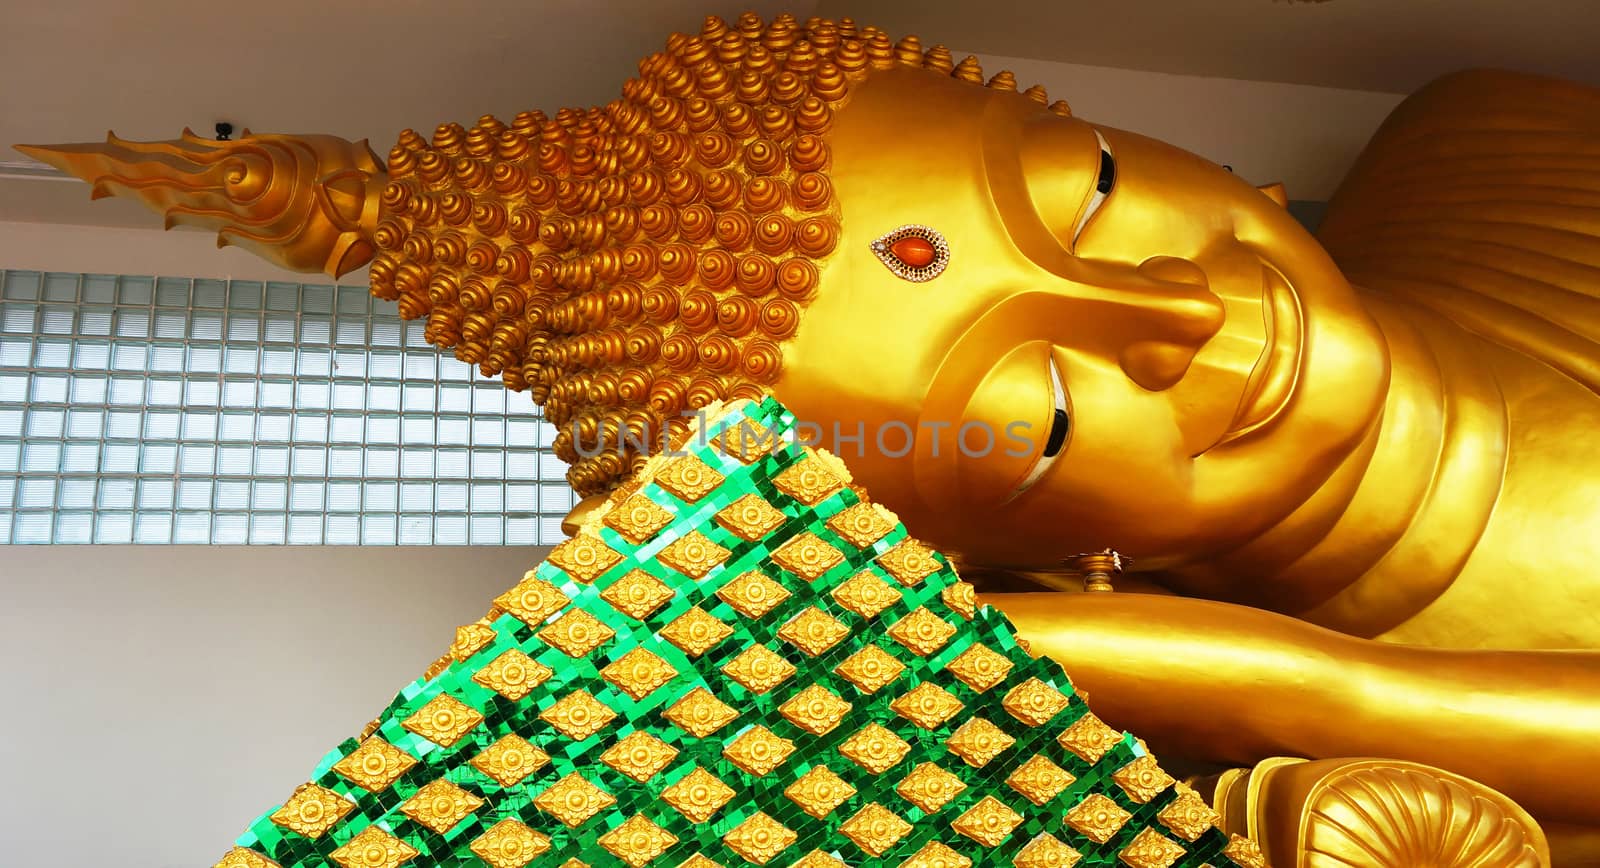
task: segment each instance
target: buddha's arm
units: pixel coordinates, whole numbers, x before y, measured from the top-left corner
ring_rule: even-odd
[[[120,196],[135,199],[164,217],[166,228],[181,224],[217,231],[218,246],[240,246],[286,269],[340,276],[366,264],[375,253],[374,238],[381,193],[387,180],[386,169],[364,140],[358,143],[327,135],[253,135],[246,131],[237,141],[210,141],[185,130],[180,139],[161,142],[130,142],[109,133],[106,142],[42,146],[16,145],[21,152],[72,174],[91,184],[93,197]]]
[[[1059,660],[1107,721],[1145,736],[1157,752],[1249,765],[1270,756],[1397,756],[1464,774],[1510,795],[1539,818],[1600,825],[1600,805],[1591,796],[1600,773],[1600,653],[1583,651],[1463,651],[1400,646],[1353,638],[1262,610],[1208,601],[1138,594],[1029,593],[988,595],[983,600],[1006,613],[1035,650]]]

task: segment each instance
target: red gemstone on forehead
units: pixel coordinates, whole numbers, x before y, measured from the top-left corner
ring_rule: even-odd
[[[936,256],[936,251],[932,243],[921,236],[911,235],[894,242],[890,247],[890,251],[899,261],[912,268],[922,268],[932,264]]]

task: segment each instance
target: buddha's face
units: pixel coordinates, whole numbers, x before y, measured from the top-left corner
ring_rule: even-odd
[[[844,459],[877,499],[894,509],[919,536],[985,564],[1044,567],[1074,553],[1111,546],[1149,566],[1172,565],[1236,547],[1285,517],[1319,487],[1373,426],[1387,382],[1387,357],[1379,332],[1324,251],[1276,201],[1215,164],[1157,141],[1051,114],[1021,95],[984,89],[920,70],[891,70],[861,83],[828,135],[844,233],[793,342],[776,393]],[[949,246],[948,264],[930,280],[908,281],[872,243],[905,226],[926,226]],[[915,267],[929,250],[913,242],[895,248]]]

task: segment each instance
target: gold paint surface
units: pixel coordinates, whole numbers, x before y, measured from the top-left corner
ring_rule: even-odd
[[[746,773],[755,777],[765,776],[781,766],[795,750],[795,744],[790,740],[777,736],[764,726],[755,725],[742,733],[725,746],[722,753],[723,757]]]
[[[615,631],[582,609],[573,609],[564,613],[544,627],[536,634],[538,638],[573,658],[584,657],[615,636]]]
[[[788,517],[756,494],[747,494],[717,513],[716,520],[722,526],[747,541],[758,541],[783,524]]]
[[[370,792],[382,792],[418,761],[380,737],[372,736],[365,739],[357,749],[342,759],[331,768],[339,774]]]
[[[634,569],[610,585],[601,593],[601,597],[619,611],[637,620],[643,620],[651,615],[672,598],[672,592],[664,583],[642,570]]]
[[[235,847],[226,854],[212,868],[281,868],[275,862],[245,848]]]
[[[722,475],[697,458],[686,455],[672,459],[663,472],[657,475],[655,481],[664,488],[686,502],[693,503],[722,483],[723,479]]]
[[[1003,681],[1013,666],[1008,658],[980,643],[970,646],[944,667],[974,691],[982,693]]]
[[[797,669],[783,657],[765,646],[757,644],[749,646],[721,668],[723,673],[748,690],[757,694],[767,693],[794,674]]]
[[[1015,718],[1032,726],[1043,725],[1067,707],[1069,699],[1055,688],[1035,678],[1029,679],[1008,691],[1002,702],[1003,708]]]
[[[850,635],[850,629],[842,622],[814,606],[810,606],[784,624],[777,633],[778,637],[799,649],[809,657],[816,657],[826,652]]]
[[[420,854],[415,848],[374,826],[370,826],[353,837],[345,844],[331,852],[329,856],[343,868],[396,868]]]
[[[618,715],[615,711],[584,690],[580,689],[568,694],[540,713],[540,718],[553,726],[564,735],[576,741],[584,740],[604,728]]]
[[[507,650],[472,675],[473,681],[488,688],[513,701],[520,700],[554,674],[550,668],[539,663],[522,651],[513,648]]]
[[[832,595],[839,604],[848,610],[865,618],[874,618],[883,611],[899,602],[902,598],[901,592],[868,571],[863,571],[835,588]]]
[[[1223,854],[1246,868],[1267,868],[1267,864],[1259,846],[1251,839],[1240,836],[1233,836],[1228,846],[1224,849]]]
[[[444,747],[451,746],[467,733],[478,726],[484,719],[482,713],[446,694],[440,694],[402,721],[402,727]]]
[[[914,588],[925,578],[939,569],[939,562],[934,559],[932,550],[922,543],[909,538],[904,540],[878,558],[878,562],[892,576],[903,585]]]
[[[1119,858],[1133,868],[1168,868],[1186,853],[1184,848],[1159,833],[1152,828],[1147,827],[1139,832],[1130,844],[1119,853]]]
[[[724,844],[750,862],[760,865],[764,865],[790,846],[797,838],[796,833],[764,813],[759,811],[723,835]]]
[[[958,582],[945,587],[941,592],[941,601],[948,607],[969,621],[975,616],[977,603],[975,587],[967,582]]]
[[[747,464],[751,463],[774,450],[777,434],[768,430],[758,430],[754,424],[741,424],[713,438],[713,444],[718,450]]]
[[[1411,762],[1370,758],[1329,759],[1314,761],[1275,757],[1247,771],[1244,781],[1231,782],[1228,793],[1218,787],[1219,802],[1226,797],[1229,814],[1243,813],[1248,834],[1273,864],[1296,861],[1301,853],[1317,853],[1338,861],[1387,865],[1442,864],[1454,865],[1489,864],[1511,868],[1537,868],[1569,862],[1554,853],[1545,833],[1522,808],[1502,794],[1479,783],[1450,772]],[[1243,785],[1243,800],[1232,794]]]
[[[1034,804],[1042,807],[1075,782],[1075,776],[1052,761],[1042,754],[1036,754],[1014,770],[1006,779],[1007,784]]]
[[[835,668],[835,672],[846,679],[858,689],[868,694],[873,694],[898,678],[905,668],[897,659],[877,645],[868,645],[844,660]]]
[[[449,781],[441,779],[426,784],[399,806],[399,810],[413,820],[440,834],[446,833],[471,813],[484,804],[483,800]]]
[[[600,539],[584,534],[580,534],[553,547],[547,560],[569,574],[580,583],[589,584],[600,575],[622,560],[622,556],[604,544]]]
[[[579,826],[600,811],[615,804],[615,798],[591,783],[580,774],[573,771],[544,790],[533,802],[536,806],[557,819],[570,828]]]
[[[702,738],[710,735],[738,718],[737,712],[705,689],[697,687],[667,709],[664,714],[672,723],[695,737]]]
[[[493,640],[496,635],[495,631],[485,623],[476,623],[458,627],[449,652],[451,658],[458,662],[464,662],[482,648]]]
[[[973,861],[938,841],[930,841],[902,863],[903,868],[970,868]]]
[[[920,607],[890,626],[889,635],[906,648],[919,656],[926,657],[942,648],[955,632],[955,628],[934,614],[925,607]]]
[[[1145,754],[1114,772],[1111,777],[1134,801],[1141,804],[1146,803],[1174,784],[1174,779],[1160,768],[1153,756]]]
[[[732,552],[707,538],[696,530],[690,532],[662,549],[656,556],[661,562],[679,572],[697,579],[702,578],[728,558]]]
[[[577,111],[442,126],[430,140],[407,130],[383,167],[367,146],[324,136],[244,136],[238,141],[123,142],[27,150],[93,183],[96,195],[131,195],[178,223],[202,224],[284,266],[343,272],[373,258],[372,290],[427,324],[427,338],[532,395],[561,429],[556,447],[585,495],[623,485],[644,457],[633,446],[581,457],[576,446],[668,433],[677,412],[769,390],[816,423],[1028,422],[1032,449],[975,462],[920,441],[909,460],[864,451],[855,472],[924,537],[970,562],[1061,586],[1060,558],[1113,544],[1132,556],[1151,585],[1192,597],[1237,600],[1362,638],[1421,648],[1549,652],[1508,665],[1491,657],[1454,658],[1460,681],[1431,683],[1438,659],[1339,644],[1339,660],[1369,668],[1374,688],[1329,716],[1323,703],[1284,704],[1240,688],[1240,721],[1273,707],[1279,732],[1316,732],[1317,755],[1345,755],[1318,731],[1326,718],[1384,735],[1384,751],[1470,773],[1565,821],[1600,822],[1560,771],[1583,759],[1597,712],[1592,682],[1569,678],[1572,653],[1595,654],[1600,632],[1583,618],[1597,573],[1595,474],[1598,401],[1595,172],[1571,165],[1595,135],[1593,89],[1517,73],[1470,72],[1444,78],[1405,102],[1361,157],[1314,239],[1285,212],[1281,187],[1254,188],[1212,163],[1150,139],[1089,123],[1004,72],[985,81],[979,65],[909,40],[878,64],[860,56],[788,94],[740,94],[753,111],[782,108],[779,127],[719,115],[695,136],[682,112],[653,113],[647,95],[668,87],[690,48],[680,43],[654,56],[609,113]],[[1504,684],[1510,700],[1550,709],[1534,733],[1492,711],[1461,718],[1440,712],[1378,726],[1421,682],[1449,698],[1460,684]],[[1244,641],[1195,640],[1233,663],[1210,671],[1210,686],[1253,684],[1252,668],[1331,645],[1266,629]],[[913,284],[869,245],[904,225],[933,226],[954,250],[940,277]],[[1117,721],[1215,760],[1271,755],[1226,725],[1198,733],[1153,711]],[[1071,434],[1059,459],[1023,491],[1052,415],[1051,366],[1064,370]],[[1441,731],[1544,744],[1561,758],[1542,769],[1509,771],[1473,739],[1433,737]],[[1178,620],[1145,623],[1095,649],[1117,659]],[[1118,168],[1109,196],[1092,205],[1102,141]],[[734,81],[753,60],[718,55],[713,66]],[[1182,691],[1194,673],[1161,669],[1159,690]],[[717,91],[711,74],[679,81],[686,95]],[[603,559],[585,563],[575,548],[561,554],[580,580]],[[1050,624],[1072,623],[1067,599],[1045,604]],[[1095,691],[1134,706],[1141,698],[1114,682]],[[1509,607],[1504,576],[1521,576]],[[704,482],[678,480],[688,501]]]
[[[919,764],[896,785],[896,791],[904,798],[926,813],[931,814],[936,812],[968,787],[960,778],[931,762],[924,762]]]
[[[827,520],[826,526],[844,538],[859,549],[865,549],[884,537],[898,523],[898,517],[880,504],[872,502],[862,502],[848,507]]]
[[[876,723],[871,723],[863,727],[839,745],[838,752],[872,774],[880,774],[897,764],[910,752],[911,746],[892,731]]]
[[[523,868],[544,852],[548,851],[551,845],[549,837],[530,828],[517,820],[508,818],[492,826],[470,844],[469,848],[493,868]]]
[[[853,706],[841,697],[821,685],[813,683],[793,695],[779,706],[779,712],[792,724],[813,735],[822,735],[833,730]]]
[[[814,581],[845,560],[845,555],[811,532],[806,532],[793,537],[772,553],[772,560],[780,566],[808,581]]]
[[[1122,734],[1103,723],[1094,714],[1090,713],[1085,715],[1057,736],[1058,743],[1085,761],[1091,763],[1097,762],[1101,756],[1122,738]]]
[[[839,833],[847,837],[865,852],[875,857],[881,856],[912,830],[912,826],[897,814],[874,801],[864,806],[838,827]]]
[[[1170,831],[1185,841],[1194,842],[1213,826],[1219,825],[1220,817],[1196,792],[1185,784],[1178,783],[1179,795],[1157,815],[1157,819]]]
[[[677,749],[648,733],[637,731],[625,736],[601,754],[600,760],[611,768],[640,782],[645,782],[666,768],[680,754]]]
[[[1047,832],[1041,832],[1019,851],[1013,862],[1016,868],[1071,868],[1083,859],[1079,852]]]
[[[693,823],[705,823],[738,793],[718,778],[697,765],[692,771],[662,791],[661,798]]]
[[[512,614],[531,627],[539,627],[549,617],[567,606],[572,601],[552,584],[536,577],[530,572],[521,582],[494,601],[497,607]]]
[[[890,706],[897,714],[924,729],[931,730],[941,725],[957,714],[964,706],[960,700],[948,691],[931,682],[923,682],[895,699]]]
[[[410,133],[392,155],[392,180],[366,147],[323,137],[249,137],[226,146],[192,137],[152,148],[119,141],[50,155],[106,192],[130,193],[180,221],[236,224],[224,235],[292,266],[345,270],[376,254],[373,288],[429,321],[430,337],[589,428],[560,447],[638,423],[616,407],[698,406],[751,384],[771,388],[809,419],[878,422],[907,416],[1004,422],[998,406],[1044,423],[1050,364],[1067,368],[1074,427],[1062,461],[1027,491],[1016,490],[1034,455],[990,462],[866,459],[858,472],[921,532],[980,564],[1048,571],[1063,554],[1117,543],[1161,584],[1192,596],[1243,600],[1358,636],[1425,647],[1594,652],[1597,634],[1576,617],[1594,571],[1596,509],[1582,484],[1595,470],[1595,282],[1586,272],[1598,224],[1568,199],[1594,191],[1587,172],[1570,172],[1538,198],[1524,181],[1573,148],[1532,148],[1546,137],[1593,136],[1585,90],[1526,77],[1458,76],[1427,89],[1386,126],[1338,196],[1319,245],[1281,213],[1282,190],[1261,193],[1168,146],[1086,123],[1004,74],[984,81],[977,64],[919,50],[917,62],[880,74],[852,68],[819,89],[805,154],[781,152],[765,186],[758,171],[700,172],[705,165],[764,165],[761,153],[732,153],[724,119],[707,145],[643,117],[600,131],[546,119],[443,128],[431,144]],[[1489,655],[1450,657],[1464,684],[1506,684],[1511,699],[1549,709],[1533,739],[1497,712],[1462,720],[1442,710],[1375,728],[1439,669],[1433,658],[1262,631],[1250,641],[1201,640],[1196,647],[1231,652],[1235,663],[1210,673],[1217,683],[1258,684],[1240,674],[1280,653],[1330,649],[1377,686],[1332,718],[1383,736],[1385,750],[1486,776],[1532,804],[1596,818],[1568,792],[1595,710],[1590,683],[1564,677],[1572,654],[1498,660]],[[612,212],[570,191],[536,203],[522,192],[536,179],[616,180],[649,164],[616,148],[618,169],[587,166],[584,148],[609,134],[639,147],[658,132],[684,152],[663,160],[694,171],[650,174],[680,227],[703,195],[744,216],[690,248],[695,256],[758,249],[763,258],[697,269],[674,309],[647,329],[629,313],[669,261],[634,203]],[[909,222],[933,224],[957,243],[946,281],[975,288],[957,301],[900,280],[861,243]],[[1517,778],[1492,760],[1505,753],[1438,732],[1547,744],[1556,759]],[[625,454],[578,462],[573,482],[587,493],[620,483],[637,465]],[[1088,223],[1085,219],[1099,136],[1119,161],[1118,185]],[[577,539],[555,558],[580,581],[596,580],[608,558]],[[1219,726],[1192,752],[1210,757],[1260,756],[1235,728]],[[774,237],[772,188],[819,221]],[[272,194],[231,199],[204,182],[229,164],[243,186]],[[1099,648],[1113,659],[1172,622],[1150,621]],[[1319,732],[1312,702],[1277,717],[1279,733]],[[1081,757],[1098,756],[1111,734],[1088,728],[1061,741]],[[730,301],[755,288],[785,296],[771,315]],[[491,638],[480,629],[459,634],[450,656],[465,660]],[[792,294],[773,270],[795,260],[812,270]],[[1240,687],[1239,715],[1286,707]],[[507,600],[507,610],[538,628],[542,602]],[[1508,199],[1467,195],[1491,179],[1514,188]],[[1489,144],[1476,160],[1447,161],[1464,140]],[[519,171],[517,193],[491,188],[495,170]],[[538,131],[569,134],[560,147],[533,154]],[[662,352],[678,328],[696,334],[688,351]],[[1523,130],[1518,112],[1538,110],[1551,129]],[[1522,576],[1515,607],[1505,606],[1504,575]],[[623,270],[625,256],[653,260],[642,276]],[[951,594],[944,604],[971,618],[970,599]],[[614,300],[583,297],[637,279]],[[1193,731],[1136,723],[1152,737]],[[907,585],[917,566],[884,567]],[[794,496],[828,497],[814,480]],[[1147,521],[1149,515],[1186,515],[1188,523]],[[487,685],[510,698],[514,679]],[[1062,625],[1068,602],[1046,606]],[[601,335],[609,321],[640,326]]]
[[[627,540],[637,545],[645,542],[673,521],[674,515],[644,495],[636,493],[606,513],[602,520],[605,525],[615,530]]]
[[[1081,801],[1066,813],[1065,820],[1071,827],[1097,843],[1104,843],[1114,837],[1132,816],[1105,795],[1092,794]]]
[[[989,721],[981,717],[971,717],[946,739],[948,748],[972,767],[980,769],[1013,744],[1016,740]]]
[[[519,736],[508,734],[484,749],[470,760],[471,765],[492,778],[503,787],[514,786],[549,763],[549,755]]]
[[[1003,803],[991,796],[986,796],[950,823],[954,830],[986,847],[992,848],[1002,843],[1022,821],[1022,817]]]
[[[786,469],[773,478],[773,483],[780,491],[809,506],[814,506],[843,488],[843,483],[820,459],[808,458]]]
[[[599,837],[598,844],[634,868],[640,868],[656,858],[677,842],[678,838],[641,814],[635,814],[621,825]]]
[[[692,657],[698,657],[732,635],[732,628],[700,608],[695,607],[676,618],[659,632],[660,636]]]
[[[727,583],[717,591],[717,596],[746,618],[759,618],[791,596],[790,592],[775,580],[758,571],[749,571]]]
[[[637,701],[678,676],[678,672],[665,660],[645,648],[634,648],[620,658],[601,669],[601,676]]]
[[[844,861],[820,850],[812,850],[789,868],[850,868]]]
[[[798,778],[784,790],[784,795],[812,817],[821,820],[856,794],[857,790],[825,765],[816,765]]]
[[[366,264],[376,252],[373,241],[387,172],[365,139],[355,142],[328,135],[262,135],[246,131],[235,140],[219,141],[201,137],[186,129],[179,140],[144,143],[123,140],[110,133],[104,143],[40,147],[19,146],[19,150],[93,184],[95,197],[117,195],[133,198],[165,219],[165,229],[184,224],[217,232],[217,247],[238,246],[290,271],[319,272],[337,278]]]
[[[319,837],[343,818],[355,805],[331,790],[308,783],[297,788],[289,800],[270,817],[273,823],[314,839]]]

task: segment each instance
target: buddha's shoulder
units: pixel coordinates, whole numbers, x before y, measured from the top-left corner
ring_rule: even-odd
[[[1405,100],[1381,126],[1330,203],[1318,236],[1352,283],[1434,310],[1476,335],[1540,361],[1600,394],[1600,284],[1594,265],[1600,262],[1600,160],[1600,89],[1554,78],[1496,70],[1472,70],[1440,78]]]

